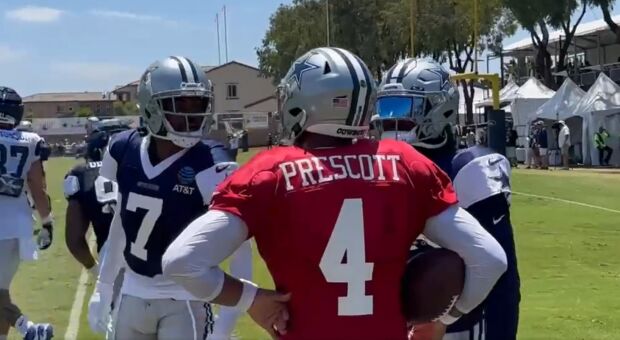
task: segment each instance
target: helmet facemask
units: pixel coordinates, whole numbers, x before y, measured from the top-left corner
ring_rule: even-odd
[[[153,95],[146,110],[152,115],[154,114],[162,119],[160,124],[146,124],[151,134],[155,137],[171,141],[176,145],[183,148],[188,148],[195,145],[207,136],[213,123],[212,102],[213,97],[210,90],[196,89],[188,90],[170,91],[159,93]],[[160,131],[154,131],[151,130],[152,125],[160,126]]]
[[[445,134],[445,127],[448,122],[448,116],[453,115],[452,111],[444,112],[449,101],[451,93],[405,90],[401,86],[390,91],[389,87],[384,91],[380,92],[376,104],[376,114],[373,118],[371,124],[380,134],[381,138],[389,138],[403,141],[415,146],[431,149],[443,147],[449,138]]]
[[[278,109],[278,115],[281,125],[281,134],[282,138],[281,142],[286,145],[291,145],[300,136],[303,131],[307,116],[305,110],[297,108],[286,110],[285,105],[294,92],[290,90],[290,85],[286,83],[282,83],[277,87]]]

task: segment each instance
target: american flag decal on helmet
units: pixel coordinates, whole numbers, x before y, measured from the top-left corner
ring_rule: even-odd
[[[347,96],[340,96],[332,99],[332,106],[335,108],[347,108],[349,105],[349,100]]]

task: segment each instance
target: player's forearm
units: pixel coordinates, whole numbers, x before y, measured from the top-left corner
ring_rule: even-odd
[[[48,218],[51,213],[51,203],[45,189],[45,177],[41,161],[36,161],[32,166],[28,174],[27,180],[29,189],[37,211],[42,219]]]
[[[96,262],[92,255],[86,238],[89,222],[82,213],[80,203],[76,200],[69,200],[65,219],[66,223],[65,240],[67,247],[76,260],[80,262],[85,268],[90,269],[96,264]]]
[[[245,240],[247,236],[247,227],[237,216],[220,211],[210,211],[190,224],[173,242],[168,248],[163,257],[162,261],[163,275],[181,285],[191,293],[198,298],[219,304],[231,306],[237,305],[242,294],[242,283],[237,279],[226,275],[219,267],[220,263],[234,253]]]
[[[462,257],[465,263],[465,282],[463,291],[455,305],[459,311],[466,313],[470,312],[484,300],[500,277],[505,272],[507,265],[506,255],[499,243],[479,224],[477,220],[463,209],[453,206],[440,214],[428,220],[424,230],[424,235],[442,247],[454,251]]]
[[[34,204],[37,211],[42,221],[50,217],[52,212],[50,199],[45,190],[41,189],[37,190],[35,189],[31,189],[31,193]]]
[[[230,272],[232,276],[248,280],[252,280],[252,252],[251,241],[247,240],[235,251],[230,260]],[[223,305],[220,309],[219,316],[214,327],[214,334],[216,339],[221,338],[229,338],[234,328],[237,321],[243,312],[240,309]],[[237,292],[232,299],[238,301],[239,299]]]
[[[65,237],[66,241],[66,244],[70,252],[76,260],[82,264],[85,268],[89,269],[93,267],[96,263],[96,262],[90,251],[85,237],[76,237],[68,236],[68,232]]]
[[[125,238],[121,223],[120,212],[120,208],[115,213],[111,223],[109,235],[104,247],[103,255],[100,260],[100,268],[98,281],[108,284],[113,285],[117,275],[121,268],[123,261],[123,254],[122,247],[125,242]],[[121,198],[119,197],[118,205],[122,206]]]

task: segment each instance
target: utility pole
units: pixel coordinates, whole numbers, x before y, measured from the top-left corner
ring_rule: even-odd
[[[410,48],[411,58],[415,58],[415,45],[414,47],[415,41],[416,25],[417,23],[415,15],[416,15],[417,9],[417,0],[411,0],[410,9]]]
[[[217,36],[218,55],[218,65],[221,65],[221,50],[220,41],[219,22],[219,13],[216,13],[216,22],[217,30],[216,28]]]
[[[228,55],[228,49],[227,30],[227,18],[226,7],[224,4],[223,8],[224,22],[224,34],[225,54],[225,61],[227,64],[229,60]]]
[[[327,47],[331,46],[330,45],[330,19],[329,4],[329,0],[326,0],[326,5],[325,9],[326,17],[326,39]]]

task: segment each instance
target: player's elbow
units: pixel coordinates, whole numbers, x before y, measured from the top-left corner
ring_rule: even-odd
[[[183,287],[200,300],[209,301],[218,295],[222,288],[224,279],[224,273],[217,267],[206,266],[189,248],[181,249],[174,247],[169,247],[162,257],[162,273],[164,277],[175,282]]]
[[[483,248],[485,253],[484,256],[484,263],[486,270],[488,276],[497,280],[506,272],[508,265],[507,257],[505,252],[499,243],[495,239],[491,239],[487,244],[486,247]]]
[[[192,264],[191,253],[187,250],[183,248],[175,247],[172,246],[167,249],[162,258],[162,272],[164,276],[174,280],[176,278],[186,276],[191,274],[192,270]]]

